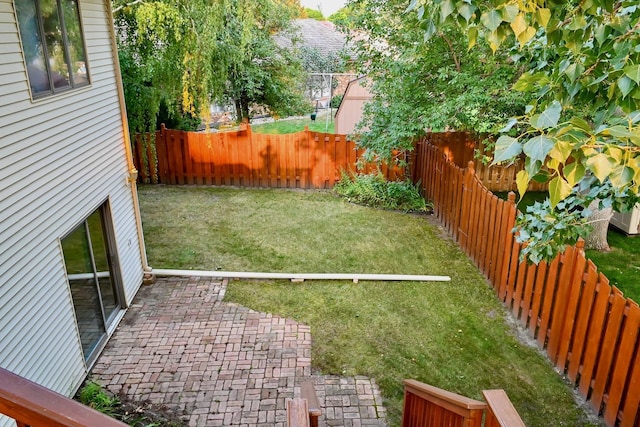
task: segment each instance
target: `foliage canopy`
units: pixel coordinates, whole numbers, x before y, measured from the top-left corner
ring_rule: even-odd
[[[300,110],[303,105],[299,90],[303,76],[299,62],[286,50],[278,46],[272,36],[276,33],[289,31],[291,20],[301,14],[298,0],[176,0],[135,1],[128,4],[125,0],[114,0],[113,6],[115,22],[119,36],[119,45],[131,131],[147,130],[153,126],[162,99],[175,111],[193,116],[206,115],[208,106],[214,101],[226,106],[231,101],[236,107],[238,120],[248,118],[249,107],[255,103],[263,104],[276,113],[285,114]]]
[[[519,238],[527,242],[530,260],[550,259],[544,246],[550,241],[560,242],[565,234],[549,231],[555,228],[571,227],[569,242],[588,231],[588,212],[581,214],[579,221],[574,216],[575,211],[584,210],[594,198],[600,200],[600,207],[612,206],[617,210],[631,208],[638,200],[640,185],[640,8],[635,0],[585,0],[581,1],[497,0],[490,2],[478,0],[412,0],[408,7],[420,21],[425,41],[431,40],[441,28],[456,24],[466,32],[470,49],[484,39],[495,53],[510,52],[512,58],[526,70],[513,87],[514,92],[533,96],[523,115],[515,116],[508,121],[496,143],[494,163],[507,162],[523,153],[525,157],[525,168],[517,177],[519,192],[523,195],[531,179],[549,181],[550,198],[546,206],[537,206],[538,212],[520,217],[518,224],[528,230],[539,229],[537,236],[527,232]]]
[[[449,128],[470,130],[477,133],[492,132],[510,116],[524,112],[526,98],[513,93],[510,88],[519,74],[506,54],[491,55],[488,45],[478,50],[469,50],[463,32],[455,25],[442,26],[432,38],[424,42],[422,23],[416,14],[404,13],[408,4],[402,0],[352,0],[348,3],[349,19],[345,25],[356,30],[354,40],[358,56],[356,64],[359,73],[367,76],[375,99],[366,105],[364,118],[360,128],[360,143],[366,150],[367,159],[391,160],[394,150],[412,150],[414,139],[424,134],[427,129],[441,131]]]

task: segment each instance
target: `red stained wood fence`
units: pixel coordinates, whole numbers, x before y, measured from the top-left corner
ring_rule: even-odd
[[[359,170],[358,163],[363,152],[357,149],[354,142],[347,140],[346,135],[325,134],[308,131],[282,135],[254,134],[248,124],[240,130],[216,133],[201,133],[170,130],[163,128],[154,134],[136,135],[133,144],[134,160],[141,182],[190,185],[213,185],[251,187],[330,189],[339,178],[341,170],[370,172],[375,169],[370,165]],[[405,175],[401,169],[382,167],[382,173],[389,179],[394,180]]]
[[[546,353],[553,364],[568,379],[596,413],[600,414],[608,426],[640,427],[640,309],[634,301],[624,297],[584,254],[582,243],[568,249],[549,264],[529,265],[518,260],[520,247],[512,233],[517,212],[512,193],[509,201],[502,200],[490,192],[476,175],[472,161],[465,170],[451,162],[439,148],[422,140],[417,146],[413,161],[413,181],[419,182],[424,196],[435,204],[434,214],[488,279],[497,294],[521,325]]]
[[[466,132],[444,132],[442,133],[429,133],[420,139],[420,143],[428,143],[439,148],[446,157],[453,163],[462,168],[466,167],[470,161],[474,163],[475,172],[479,179],[487,189],[496,192],[514,191],[517,189],[516,180],[516,174],[525,167],[522,159],[518,159],[514,163],[506,165],[493,165],[485,164],[480,160],[476,158],[476,151],[483,150],[482,145],[478,140],[478,138]],[[532,181],[528,187],[528,191],[546,191],[549,185],[545,183],[538,183]]]

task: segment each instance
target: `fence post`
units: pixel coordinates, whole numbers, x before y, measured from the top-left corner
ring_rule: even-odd
[[[460,236],[460,247],[468,253],[468,245],[471,219],[470,216],[473,192],[472,191],[472,187],[473,177],[475,173],[474,169],[474,165],[472,161],[469,161],[464,177],[463,186],[463,192],[461,209]]]
[[[515,219],[517,211],[515,204],[516,194],[511,190],[508,195],[507,203],[504,208],[503,213],[503,217],[506,212],[506,218],[504,221],[505,238],[504,245],[501,245],[500,268],[499,284],[493,284],[497,291],[499,298],[504,302],[507,286],[508,279],[511,271],[510,266],[514,243],[514,233],[511,231],[515,225]],[[512,256],[519,256],[516,254]]]

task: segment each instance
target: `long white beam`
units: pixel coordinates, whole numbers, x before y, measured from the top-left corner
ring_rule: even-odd
[[[254,272],[237,272],[215,271],[189,270],[157,269],[153,269],[151,273],[160,276],[191,276],[221,278],[260,279],[282,279],[295,281],[314,280],[350,280],[356,282],[361,280],[376,281],[451,281],[450,276],[418,275],[378,274],[333,274],[311,273],[276,273]]]

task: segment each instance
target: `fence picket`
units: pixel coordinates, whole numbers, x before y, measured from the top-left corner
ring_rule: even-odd
[[[564,286],[568,288],[568,295],[567,304],[564,312],[563,329],[561,333],[558,352],[558,360],[555,365],[564,372],[566,367],[566,363],[573,333],[575,330],[575,323],[579,299],[583,287],[584,271],[586,264],[586,259],[582,251],[577,251],[577,255],[573,266],[572,279],[570,283],[565,283]]]
[[[627,374],[630,370],[630,366],[638,338],[638,329],[640,326],[640,309],[636,303],[630,302],[627,308],[626,320],[618,344],[617,356],[613,368],[608,395],[608,398],[604,415],[605,422],[609,425],[613,425],[616,421],[623,397],[623,393],[627,382]]]
[[[598,362],[592,394],[590,398],[590,407],[598,414],[604,395],[606,386],[610,376],[609,375],[612,369],[612,362],[617,349],[616,345],[624,317],[624,312],[626,300],[622,294],[617,288],[613,287],[613,299],[610,303],[610,307],[603,340],[600,349],[600,356]]]
[[[592,261],[588,261],[586,277],[577,313],[575,326],[573,336],[573,342],[569,359],[569,367],[567,371],[568,378],[572,381],[576,381],[581,365],[583,352],[586,342],[587,330],[590,317],[592,313],[593,304],[596,293],[596,285],[598,277],[598,273],[596,268]]]
[[[587,396],[592,385],[593,374],[601,346],[602,336],[606,317],[609,307],[609,300],[611,288],[605,276],[601,274],[599,276],[599,282],[596,286],[596,296],[591,320],[588,331],[588,339],[584,354],[584,362],[580,374],[579,391],[582,396]]]

